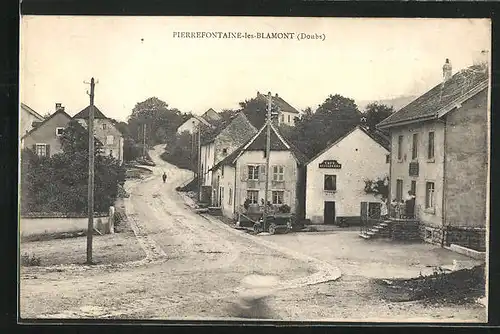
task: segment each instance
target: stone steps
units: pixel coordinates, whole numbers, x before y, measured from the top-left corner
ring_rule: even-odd
[[[365,239],[371,239],[380,236],[381,232],[385,229],[387,228],[388,224],[387,222],[382,222],[380,223],[379,223],[374,226],[367,231],[366,231],[359,233],[359,236]]]

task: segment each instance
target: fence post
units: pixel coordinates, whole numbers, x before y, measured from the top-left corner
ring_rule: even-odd
[[[108,220],[109,232],[112,234],[114,234],[114,222],[115,210],[114,206],[110,206],[109,209],[109,215]]]

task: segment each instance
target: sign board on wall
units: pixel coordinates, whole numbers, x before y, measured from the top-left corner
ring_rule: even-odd
[[[319,168],[326,168],[339,169],[341,168],[341,164],[336,161],[338,160],[324,160],[323,162],[319,163]]]

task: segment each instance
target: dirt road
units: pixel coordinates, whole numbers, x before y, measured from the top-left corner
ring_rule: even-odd
[[[228,310],[244,289],[241,285],[242,279],[253,273],[278,277],[280,289],[275,289],[268,300],[274,319],[290,320],[389,321],[485,321],[485,309],[478,306],[427,306],[417,302],[397,303],[385,301],[374,290],[366,276],[340,276],[339,263],[319,259],[293,250],[293,245],[273,242],[271,238],[254,237],[233,229],[214,220],[194,213],[175,190],[176,186],[190,179],[190,173],[168,164],[157,158],[162,150],[158,148],[151,154],[157,165],[148,179],[126,182],[126,188],[131,195],[125,202],[129,222],[146,254],[146,258],[140,261],[112,266],[75,266],[57,269],[23,268],[21,272],[21,317],[28,318],[172,319],[218,319],[232,316]],[[163,183],[161,175],[167,172],[167,183]]]
[[[240,283],[245,276],[255,274],[274,276],[279,278],[279,289],[293,288],[335,279],[340,276],[339,271],[331,265],[264,241],[203,217],[193,212],[174,188],[189,179],[190,173],[159,160],[160,149],[151,153],[158,166],[152,168],[153,174],[143,180],[127,181],[126,188],[130,196],[125,202],[128,219],[146,253],[146,259],[126,265],[86,267],[74,266],[53,270],[44,270],[33,268],[23,268],[21,287],[21,315],[26,318],[39,317],[70,318],[74,317],[123,318],[175,318],[224,317],[229,315],[227,309],[243,289]],[[163,183],[161,176],[165,171],[167,175],[167,182]]]

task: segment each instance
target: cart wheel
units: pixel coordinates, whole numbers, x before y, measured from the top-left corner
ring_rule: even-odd
[[[269,233],[272,235],[276,233],[276,225],[273,223],[271,223],[268,229]]]
[[[257,223],[253,225],[253,229],[255,233],[257,233],[261,232],[261,229],[260,224]]]

